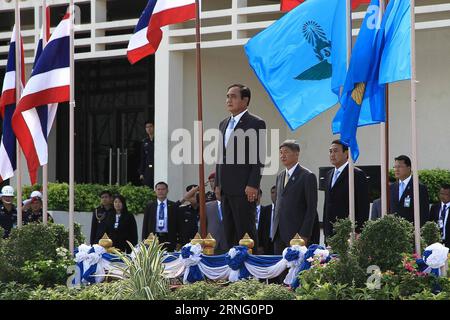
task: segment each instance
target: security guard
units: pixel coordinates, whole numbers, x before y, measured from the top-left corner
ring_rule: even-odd
[[[140,179],[144,185],[148,186],[153,189],[154,185],[154,126],[152,122],[148,121],[145,124],[145,130],[148,136],[142,140],[141,153],[141,158],[140,165],[139,169]]]
[[[14,197],[14,190],[12,186],[4,186],[1,191],[0,198],[1,196],[0,215],[0,227],[4,229],[3,239],[5,239],[9,237],[12,228],[15,228],[17,225],[17,211],[15,207],[12,202]]]
[[[27,203],[29,203],[30,207],[27,211],[24,212],[23,220],[24,224],[33,223],[42,223],[43,221],[42,199],[42,195],[41,192],[37,191],[33,191],[30,196],[30,199],[26,200]],[[48,217],[48,222],[53,223],[53,219],[49,214]]]
[[[179,247],[181,247],[188,243],[192,240],[199,229],[199,195],[197,191],[191,198],[185,199],[190,203],[187,205],[179,207],[177,213],[177,218],[178,240]],[[187,193],[193,188],[199,189],[197,185],[191,185],[186,188]]]
[[[115,212],[113,206],[113,198],[111,192],[107,190],[101,191],[100,197],[101,201],[101,205],[95,209],[92,215],[91,227],[90,240],[91,245],[97,244],[98,242],[103,236],[106,231],[108,217],[115,215]]]

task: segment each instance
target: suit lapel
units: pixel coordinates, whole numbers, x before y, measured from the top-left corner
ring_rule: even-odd
[[[247,122],[248,122],[249,115],[249,111],[246,111],[241,117],[238,123],[235,125],[234,130],[238,129],[242,129],[245,130]],[[233,137],[233,134],[232,135]]]
[[[412,184],[413,180],[412,177],[411,178],[407,186],[406,186],[401,198],[400,199],[400,203],[404,203],[404,200],[408,194],[410,194],[410,198],[412,198]],[[398,188],[397,186],[397,200],[398,198],[399,186]],[[412,200],[411,203],[412,205]],[[399,185],[398,183],[397,185]]]

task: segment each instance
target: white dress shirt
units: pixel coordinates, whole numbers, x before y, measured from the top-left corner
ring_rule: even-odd
[[[235,122],[233,128],[230,128],[227,123],[227,126],[224,139],[225,141],[225,147],[228,143],[228,141],[235,128],[244,114],[249,110],[247,109],[246,109],[243,111],[235,116],[231,116],[229,121],[231,121],[231,118],[233,118]]]
[[[161,230],[158,226],[159,219],[159,215],[160,205],[162,203],[158,198],[157,202],[158,206],[157,205],[156,216],[156,221],[155,232],[158,233],[167,233],[168,231],[168,218],[167,199],[166,199],[163,201],[164,205],[164,226]]]

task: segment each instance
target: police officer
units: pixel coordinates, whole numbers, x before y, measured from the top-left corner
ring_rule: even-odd
[[[0,227],[4,229],[3,239],[10,237],[9,236],[12,228],[15,228],[17,225],[17,211],[15,207],[12,202],[14,197],[14,190],[12,186],[4,186],[1,191],[0,220]]]
[[[42,199],[42,195],[41,192],[37,191],[33,191],[30,196],[30,199],[26,200],[27,203],[29,203],[30,208],[24,212],[23,220],[24,224],[33,223],[42,223],[43,221]],[[48,222],[49,222],[53,223],[53,219],[49,214],[48,216]]]
[[[101,191],[100,197],[101,201],[101,205],[95,209],[92,215],[91,227],[90,240],[91,245],[97,244],[102,237],[106,231],[107,222],[107,218],[115,214],[113,206],[113,198],[111,192],[107,190]]]
[[[145,124],[145,130],[148,136],[142,140],[141,152],[140,165],[139,169],[140,179],[144,185],[148,186],[153,189],[154,179],[154,126],[152,122],[148,121]]]
[[[188,243],[192,240],[199,229],[199,202],[198,185],[191,185],[186,188],[186,192],[190,191],[195,187],[197,191],[191,195],[193,196],[184,199],[190,204],[178,207],[177,214],[178,243],[180,247]]]

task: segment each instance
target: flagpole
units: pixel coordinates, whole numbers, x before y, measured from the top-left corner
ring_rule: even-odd
[[[19,0],[15,0],[15,27],[16,37],[15,56],[16,78],[16,107],[21,97],[22,85],[21,81],[22,77],[22,64],[21,66],[22,59],[20,29],[21,29],[20,13]],[[17,170],[16,174],[17,202],[17,226],[19,229],[22,225],[22,178],[21,180],[22,170],[21,159],[22,155],[21,148],[19,143],[16,138],[16,166]]]
[[[42,182],[43,188],[43,224],[46,225],[48,221],[48,164],[43,165],[43,184]],[[43,0],[42,9],[42,26],[43,38],[42,43],[43,49],[44,49],[47,43],[47,9],[46,0]],[[48,151],[48,145],[47,147],[47,153]]]
[[[74,66],[75,68],[74,56],[74,0],[70,0],[70,50],[70,104],[69,111],[70,109],[69,128],[69,249],[71,254],[75,253],[74,252],[74,111],[75,107],[74,76]]]
[[[351,155],[351,151],[350,147],[348,151],[349,155],[348,161],[349,183],[349,216],[352,223],[351,243],[353,243],[355,239],[355,213],[354,178],[354,165],[353,160]],[[352,47],[352,19],[351,0],[346,0],[347,30],[347,70],[348,70],[350,63]]]
[[[388,167],[389,159],[389,84],[386,84],[385,95],[385,122],[380,122],[380,147],[381,167],[381,171],[380,173],[381,177],[381,217],[383,217],[388,213],[389,209],[389,171]],[[386,6],[389,0],[380,0],[380,20],[384,14]]]
[[[412,136],[412,160],[413,182],[414,210],[415,247],[416,253],[421,255],[420,220],[420,206],[419,183],[418,171],[417,148],[417,130],[416,123],[417,125],[416,104],[417,99],[416,90],[416,56],[415,33],[415,0],[411,0],[410,4],[411,24],[411,116],[412,124],[411,122]]]
[[[203,239],[207,236],[206,224],[205,203],[205,179],[204,172],[203,149],[203,122],[202,99],[202,83],[201,60],[201,51],[200,12],[200,1],[196,0],[196,50],[197,72],[197,85],[198,107],[198,120],[199,124],[198,128],[199,134],[198,133],[199,142],[199,193],[200,225],[200,232]]]

